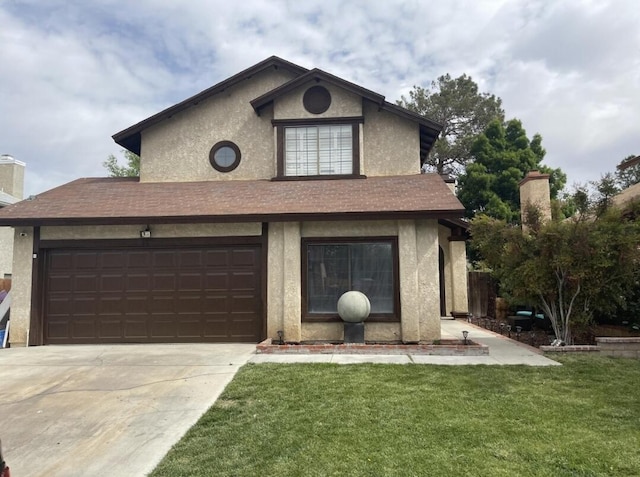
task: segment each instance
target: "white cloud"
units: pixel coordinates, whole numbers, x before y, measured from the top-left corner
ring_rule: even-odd
[[[414,84],[425,85],[442,74],[470,74],[483,90],[501,96],[508,117],[519,117],[530,134],[541,132],[549,166],[563,168],[572,183],[596,179],[628,154],[640,154],[640,56],[640,11],[633,0],[602,1],[556,0],[478,1],[425,1],[245,0],[241,2],[195,0],[184,2],[149,0],[126,2],[121,0],[69,1],[6,0],[0,4],[0,66],[0,150],[27,162],[27,193],[36,193],[81,176],[104,175],[103,160],[120,149],[111,139],[111,135],[274,54],[306,67],[318,67],[386,95],[391,102],[408,92]]]

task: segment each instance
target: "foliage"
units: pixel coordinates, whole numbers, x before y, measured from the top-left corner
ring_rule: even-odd
[[[113,155],[109,155],[108,159],[102,163],[107,170],[110,177],[139,177],[140,173],[140,157],[131,151],[126,150],[122,150],[127,165],[122,166],[118,163],[118,159]]]
[[[560,358],[564,366],[540,367],[506,366],[480,366],[288,364],[244,365],[216,402],[166,456],[150,476],[154,477],[179,476],[352,476],[525,476],[540,477],[637,475],[640,464],[637,443],[640,439],[640,402],[637,398],[640,370],[637,361],[590,356]]]
[[[471,224],[472,244],[499,281],[502,288],[511,298],[540,307],[551,320],[556,338],[571,344],[571,324],[590,322],[594,314],[609,314],[625,304],[626,298],[633,293],[640,260],[640,223],[636,220],[628,220],[623,217],[622,212],[614,208],[610,208],[595,216],[589,213],[589,209],[583,209],[571,219],[546,223],[536,220],[534,213],[527,221],[528,228],[526,232],[502,220],[478,215]]]
[[[447,74],[440,77],[427,88],[415,86],[407,98],[403,96],[397,103],[399,105],[429,118],[443,125],[443,129],[426,162],[426,168],[437,172],[457,175],[471,158],[471,146],[476,136],[486,128],[490,121],[497,118],[501,122],[504,118],[504,112],[501,106],[501,99],[487,93],[479,93],[477,84],[466,74],[454,79]]]
[[[555,199],[566,182],[566,175],[559,169],[554,169],[540,164],[546,152],[542,147],[542,137],[536,133],[530,141],[527,137],[526,132],[519,120],[513,119],[504,123],[494,119],[473,143],[471,150],[475,159],[467,165],[465,173],[459,177],[458,197],[465,207],[467,216],[472,217],[480,213],[512,223],[518,223],[520,219],[519,183],[530,170],[537,170],[550,176],[550,186],[551,198]]]
[[[623,159],[618,165],[615,174],[616,185],[621,189],[625,189],[635,184],[640,182],[640,163],[635,164],[628,167],[624,167],[627,162],[635,158],[637,156],[631,155]]]

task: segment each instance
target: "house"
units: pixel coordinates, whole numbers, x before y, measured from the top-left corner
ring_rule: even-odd
[[[17,202],[23,198],[23,194],[25,163],[17,160],[9,154],[2,154],[0,157],[0,209]],[[6,278],[11,278],[12,270],[13,244],[13,230],[9,227],[0,227],[0,282]]]
[[[273,56],[112,136],[116,143],[141,156],[140,178],[82,178],[1,210],[0,223],[15,229],[11,344],[158,342],[258,342],[281,332],[287,342],[342,339],[343,328],[335,306],[342,293],[353,288],[364,292],[372,303],[372,313],[366,323],[365,339],[413,342],[440,338],[440,316],[454,310],[467,310],[465,231],[462,206],[440,175],[420,173],[421,167],[439,133],[441,125],[387,101],[381,95],[318,69],[309,70]]]

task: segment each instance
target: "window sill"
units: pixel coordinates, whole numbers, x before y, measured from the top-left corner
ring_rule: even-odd
[[[345,174],[341,175],[324,175],[302,176],[281,176],[273,177],[270,181],[294,181],[317,180],[328,180],[361,179],[365,179],[368,177],[366,175],[354,174]]]

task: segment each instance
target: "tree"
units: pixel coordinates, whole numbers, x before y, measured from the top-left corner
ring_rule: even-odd
[[[106,161],[103,162],[103,167],[105,167],[109,173],[109,176],[114,177],[138,177],[140,174],[140,157],[131,151],[126,150],[122,150],[126,161],[126,165],[122,166],[119,164],[117,158],[111,154]]]
[[[456,175],[460,172],[471,158],[470,148],[477,135],[482,132],[493,119],[504,120],[504,112],[501,106],[501,99],[487,93],[479,93],[477,84],[466,74],[454,79],[447,73],[431,83],[429,88],[414,86],[407,99],[403,95],[397,104],[442,124],[443,128],[426,162],[426,168],[441,174],[445,173]]]
[[[471,222],[472,245],[500,283],[501,289],[512,301],[539,306],[550,319],[556,338],[566,343],[572,343],[571,328],[578,323],[589,323],[595,314],[606,315],[625,305],[626,298],[633,295],[640,264],[640,221],[626,219],[620,210],[611,207],[597,217],[583,211],[569,220],[540,223],[527,229],[525,234],[520,227],[482,214]]]
[[[498,120],[492,120],[483,133],[478,136],[472,144],[471,151],[475,160],[468,164],[464,173],[459,177],[458,197],[465,207],[467,216],[472,217],[480,213],[512,223],[518,223],[520,219],[519,183],[530,170],[537,170],[550,175],[550,186],[551,198],[555,199],[566,182],[566,175],[559,169],[554,169],[540,164],[546,152],[542,147],[542,137],[536,133],[530,141],[527,137],[526,132],[519,120],[512,119],[505,123]]]
[[[616,169],[615,176],[617,184],[620,189],[625,189],[635,184],[640,182],[640,156],[629,155],[619,163]]]

